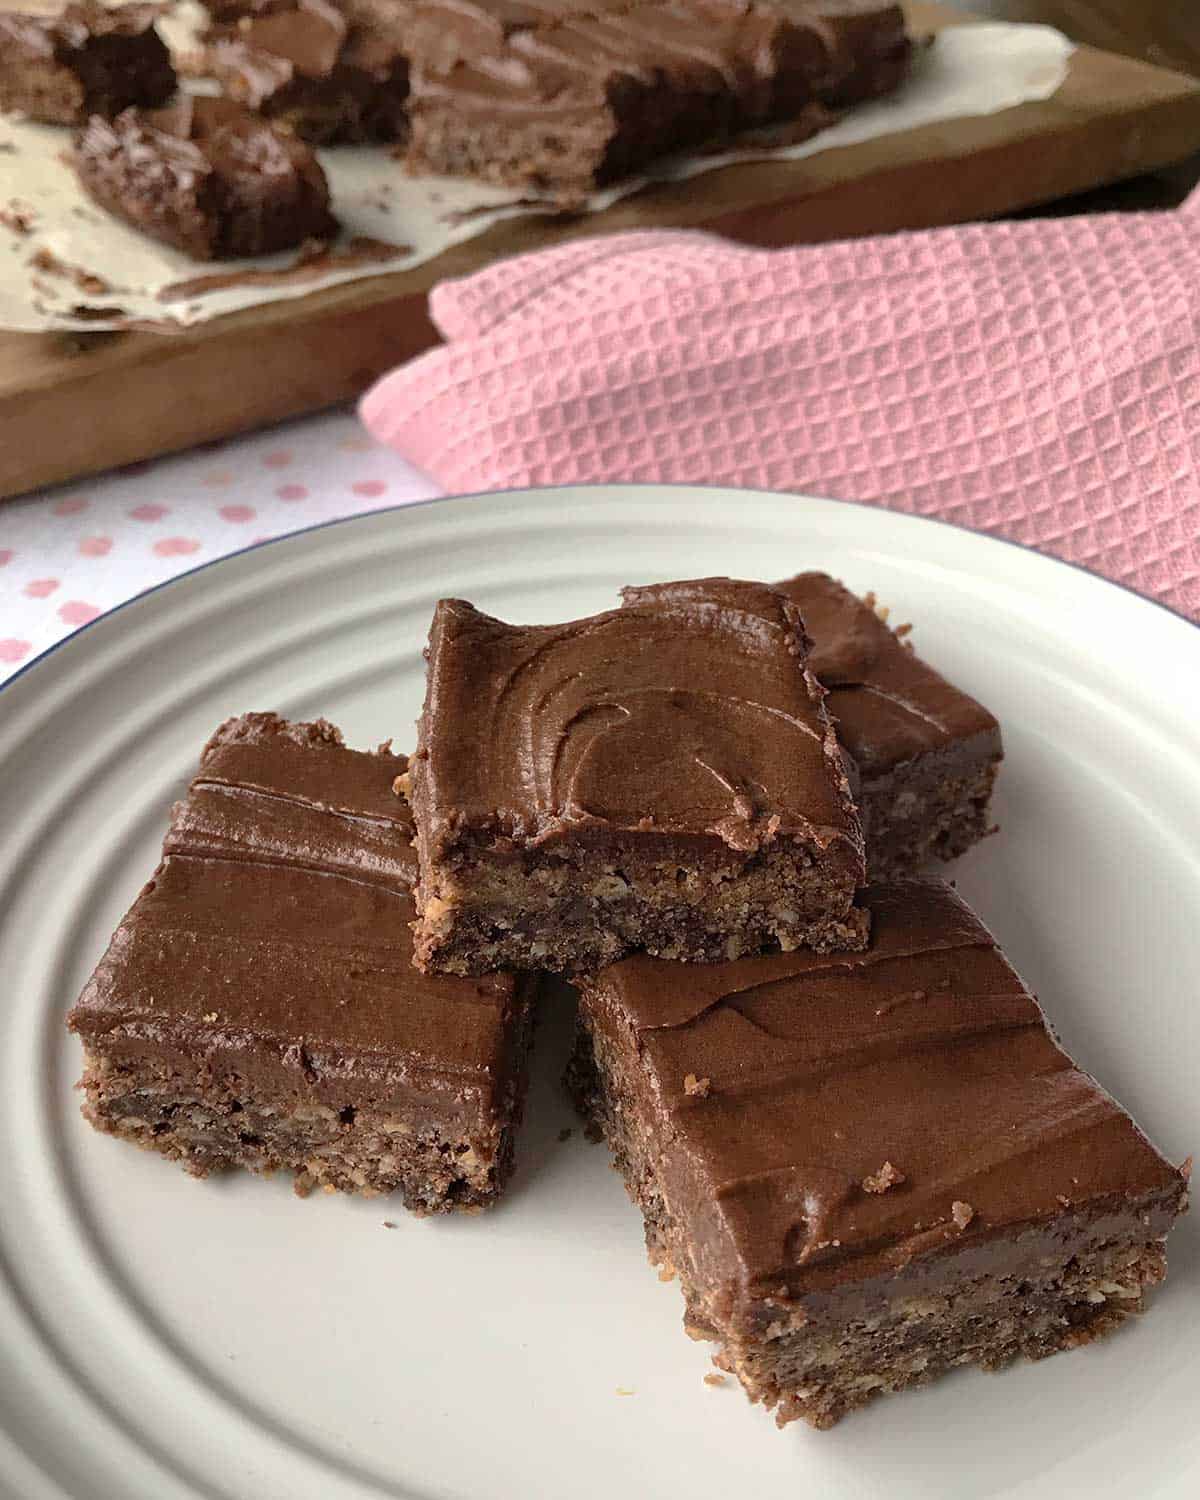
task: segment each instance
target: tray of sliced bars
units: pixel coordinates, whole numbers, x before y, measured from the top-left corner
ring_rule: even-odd
[[[866,0],[231,0],[118,3],[114,0],[0,0],[0,418],[16,439],[0,456],[0,495],[116,466],[344,399],[437,337],[424,305],[431,284],[505,256],[586,234],[669,225],[707,228],[752,244],[784,244],[948,222],[1004,212],[1175,160],[1200,146],[1200,85],[1164,70],[1076,45],[1051,27],[982,22],[929,4]]]

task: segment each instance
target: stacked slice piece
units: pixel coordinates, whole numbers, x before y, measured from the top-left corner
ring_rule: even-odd
[[[773,943],[830,949],[864,945],[866,917],[851,903],[865,875],[862,836],[835,730],[822,705],[823,692],[804,665],[810,645],[796,606],[767,586],[721,578],[625,590],[623,608],[561,626],[512,627],[454,599],[439,604],[430,639],[427,695],[410,782],[420,858],[418,961],[430,969],[475,974],[511,965],[576,973],[635,948],[690,961],[735,957]]]

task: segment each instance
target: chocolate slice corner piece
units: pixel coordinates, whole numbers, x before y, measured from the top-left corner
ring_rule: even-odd
[[[267,713],[227,721],[210,740],[187,795],[174,811],[160,864],[122,922],[67,1021],[84,1045],[84,1114],[97,1129],[176,1160],[197,1177],[222,1168],[292,1172],[300,1195],[315,1187],[370,1195],[396,1193],[415,1214],[484,1207],[497,1200],[509,1175],[524,1092],[536,989],[532,976],[471,981],[425,977],[412,966],[411,819],[397,783],[408,766],[403,755],[351,751],[328,723],[294,724]]]
[[[578,1041],[568,1080],[586,1119],[604,1134],[644,1219],[651,1260],[678,1273],[690,1333],[720,1344],[714,1360],[784,1424],[797,1418],[823,1429],[866,1402],[971,1362],[991,1369],[1017,1356],[1038,1358],[1087,1343],[1117,1328],[1166,1274],[1166,1235],[1187,1201],[1187,1171],[1166,1161],[1125,1113],[1058,1045],[1037,1003],[976,917],[944,882],[918,881],[870,887],[862,898],[872,917],[872,947],[862,954],[768,956],[700,969],[638,956],[582,980]]]

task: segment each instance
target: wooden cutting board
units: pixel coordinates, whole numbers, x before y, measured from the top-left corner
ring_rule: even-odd
[[[426,312],[426,293],[434,281],[470,272],[496,258],[596,233],[660,226],[704,227],[749,244],[777,246],[992,217],[1168,165],[1200,149],[1200,82],[1135,60],[1084,47],[1073,55],[1067,80],[1052,98],[989,116],[951,120],[794,161],[739,164],[679,184],[656,187],[581,221],[511,220],[413,270],[384,275],[230,315],[185,333],[0,334],[0,497],[110,469],[352,399],[381,372],[439,341]],[[959,13],[917,2],[907,7],[917,35],[970,20]]]

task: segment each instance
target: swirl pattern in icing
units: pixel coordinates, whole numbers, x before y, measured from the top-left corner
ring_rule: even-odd
[[[796,608],[764,585],[720,578],[626,590],[622,608],[566,625],[513,627],[454,599],[439,604],[431,633],[427,695],[413,777],[418,828],[431,853],[447,850],[465,835],[536,846],[576,834],[591,838],[649,832],[710,841],[743,855],[787,838],[825,849],[841,845],[850,861],[861,860],[861,836],[835,735],[822,706],[822,691],[802,664],[808,643]]]

